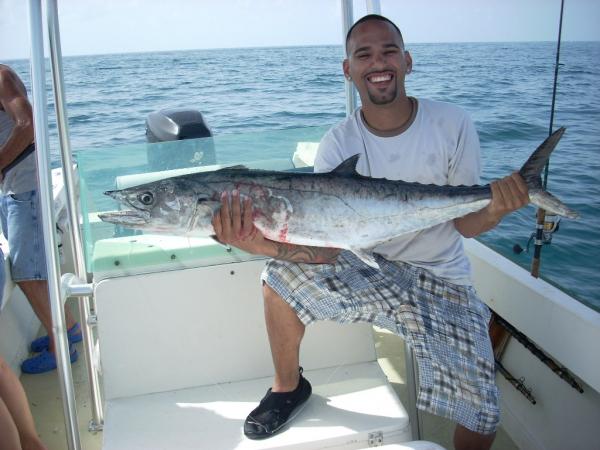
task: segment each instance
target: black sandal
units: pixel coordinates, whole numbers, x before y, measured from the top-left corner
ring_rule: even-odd
[[[270,437],[282,431],[283,427],[297,415],[301,411],[302,407],[311,395],[312,391],[311,384],[302,376],[303,368],[299,367],[300,377],[298,385],[294,391],[281,393],[273,392],[270,387],[266,394],[260,402],[259,406],[249,414],[244,423],[244,433],[248,438],[256,440]]]

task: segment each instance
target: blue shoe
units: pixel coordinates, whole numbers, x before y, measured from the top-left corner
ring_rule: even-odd
[[[47,350],[43,350],[41,353],[24,361],[21,366],[21,371],[24,373],[33,374],[37,374],[51,371],[57,368],[55,355]],[[70,362],[72,363],[78,360],[78,354],[75,348],[71,344],[70,349]]]
[[[30,350],[36,353],[44,351],[49,349],[49,338],[46,334],[46,336],[42,336],[32,341],[30,345]],[[82,337],[81,331],[79,323],[75,323],[68,331],[68,338],[70,345],[81,341]]]

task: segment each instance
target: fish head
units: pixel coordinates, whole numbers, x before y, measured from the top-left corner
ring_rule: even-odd
[[[211,222],[214,213],[220,204],[216,201],[212,201],[209,192],[198,192],[198,189],[192,189],[175,179],[167,179],[134,187],[104,192],[109,196],[118,201],[125,209],[98,214],[101,220],[128,228],[168,234],[181,235],[209,236],[215,233]]]

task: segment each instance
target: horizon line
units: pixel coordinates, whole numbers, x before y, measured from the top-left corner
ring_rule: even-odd
[[[156,53],[183,52],[204,51],[235,50],[247,50],[277,48],[298,48],[321,47],[338,47],[343,48],[343,44],[300,44],[296,45],[274,45],[235,47],[194,48],[171,49],[159,50],[142,50],[119,52],[95,53],[84,53],[62,54],[63,58],[91,56],[102,56],[125,55]],[[531,40],[527,41],[513,40],[515,41],[508,40],[504,41],[457,41],[435,42],[409,42],[405,45],[410,51],[410,45],[436,45],[459,44],[519,44],[542,43],[557,43],[553,40]],[[600,43],[600,40],[590,40],[566,39],[560,43],[570,42],[585,43]],[[10,62],[29,60],[29,56],[26,57],[6,58],[5,61]],[[44,58],[49,60],[49,55]]]

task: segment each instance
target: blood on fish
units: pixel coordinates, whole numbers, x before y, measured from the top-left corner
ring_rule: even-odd
[[[277,239],[281,242],[288,242],[287,238],[288,230],[288,224],[286,223],[280,231],[279,234],[279,239]]]
[[[255,221],[260,217],[264,215],[262,213],[259,209],[255,208],[252,211],[252,220]]]

